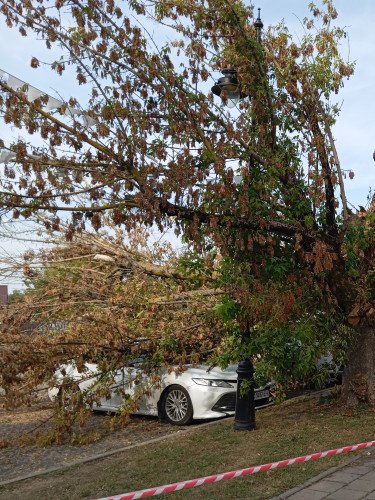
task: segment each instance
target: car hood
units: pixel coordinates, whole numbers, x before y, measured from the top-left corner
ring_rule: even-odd
[[[187,365],[185,373],[187,373],[189,376],[196,377],[212,379],[217,379],[230,380],[237,381],[237,375],[236,371],[237,367],[236,365],[229,365],[226,369],[222,369],[219,367],[211,367],[207,365],[201,365],[193,366]]]

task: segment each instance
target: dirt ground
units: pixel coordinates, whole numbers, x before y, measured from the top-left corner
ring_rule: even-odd
[[[67,444],[42,446],[41,444],[27,444],[30,436],[36,432],[43,434],[51,427],[52,405],[45,396],[33,407],[7,411],[0,407],[0,484],[2,482],[55,467],[65,466],[73,462],[92,457],[99,454],[112,451],[174,433],[180,432],[187,428],[174,426],[164,423],[153,417],[145,417],[135,416],[131,417],[130,422],[125,428],[116,431],[110,430],[109,424],[113,416],[103,413],[92,413],[84,430],[86,435],[91,435],[90,442],[86,444]],[[11,441],[12,445],[5,447],[1,446],[3,441]]]
[[[169,425],[160,421],[156,418],[138,417],[132,417],[129,424],[126,428],[111,432],[108,425],[113,416],[102,413],[93,413],[84,432],[97,436],[97,441],[84,445],[76,445],[68,444],[43,446],[34,444],[21,444],[28,441],[28,437],[36,432],[46,431],[51,424],[52,411],[51,406],[46,400],[30,408],[25,408],[9,411],[0,408],[0,442],[10,440],[12,444],[6,447],[0,447],[0,483],[11,479],[58,466],[62,466],[80,459],[85,459],[98,454],[108,452],[172,433],[179,432],[182,428]]]

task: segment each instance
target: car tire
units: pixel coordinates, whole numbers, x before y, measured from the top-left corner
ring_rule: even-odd
[[[74,384],[67,390],[64,386],[60,387],[57,397],[58,403],[60,408],[66,413],[72,414],[78,412],[83,406],[83,398],[82,393],[78,385],[79,384]]]
[[[172,385],[167,388],[162,395],[159,406],[160,412],[160,417],[165,421],[173,425],[187,425],[191,423],[193,419],[193,406],[189,395],[185,388],[179,385]]]

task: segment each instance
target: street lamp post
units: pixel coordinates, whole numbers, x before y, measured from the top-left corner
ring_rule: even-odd
[[[237,385],[236,402],[234,426],[234,430],[254,430],[256,426],[255,419],[254,379],[254,367],[251,359],[244,359],[239,361],[237,369]],[[211,89],[214,95],[220,96],[224,93],[227,99],[227,106],[231,108],[235,107],[241,99],[248,97],[241,90],[241,86],[238,80],[236,69],[228,68],[222,71],[223,75]],[[260,16],[260,9],[258,9],[258,17],[254,23],[256,31],[257,41],[261,44],[261,36],[263,25]],[[246,327],[243,328],[242,337],[242,343],[250,337],[250,330],[248,322],[246,322]],[[251,167],[254,162],[252,154],[250,160]]]
[[[251,358],[240,360],[237,369],[237,384],[236,401],[234,425],[234,430],[253,430],[256,428],[255,411],[254,386],[254,367]],[[250,330],[248,322],[246,322],[246,326],[242,333],[242,343],[250,337]]]
[[[235,417],[233,426],[234,430],[253,430],[256,428],[255,411],[254,388],[254,368],[251,359],[239,361],[237,369],[237,389],[236,398]],[[241,384],[243,387],[244,381],[248,384],[245,391],[241,393]]]

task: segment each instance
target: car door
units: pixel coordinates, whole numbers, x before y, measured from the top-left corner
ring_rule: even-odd
[[[140,366],[141,366],[143,360],[134,360],[128,367],[124,368],[124,387],[125,397],[127,396],[134,397],[141,388],[143,384],[147,381],[147,378],[143,372]]]
[[[141,396],[138,402],[138,410],[134,413],[148,415],[158,415],[157,402],[161,393],[157,389],[155,393],[155,388],[149,386],[149,378],[142,368],[142,366],[145,360],[141,358],[132,362],[124,371],[124,386],[125,396],[134,397],[136,398],[147,386],[148,390],[146,395]]]
[[[115,409],[119,408],[122,405],[124,397],[124,388],[125,374],[126,368],[122,368],[117,370],[114,374],[114,381],[110,388],[111,390],[111,396],[109,400],[107,400],[107,405]]]
[[[110,393],[109,397],[102,397],[98,406],[95,402],[93,405],[93,409],[102,410],[116,410],[122,404],[123,398],[124,376],[124,369],[122,368],[117,370],[113,375],[113,381],[110,387]],[[104,384],[103,379],[102,381],[100,373],[96,377],[96,382],[93,387],[100,386]]]

